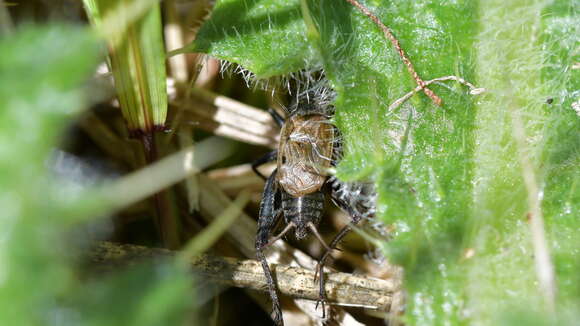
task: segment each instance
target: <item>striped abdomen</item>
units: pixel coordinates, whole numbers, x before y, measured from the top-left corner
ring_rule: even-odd
[[[293,223],[295,226],[295,235],[297,239],[303,239],[308,233],[308,223],[313,223],[316,227],[321,219],[324,207],[324,196],[322,192],[318,191],[298,197],[294,197],[282,190],[282,207],[286,223]]]

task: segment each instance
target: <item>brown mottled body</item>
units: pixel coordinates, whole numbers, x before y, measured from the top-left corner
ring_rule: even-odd
[[[328,121],[328,117],[316,114],[307,116],[296,115],[287,120],[282,129],[277,161],[277,180],[281,187],[290,195],[294,197],[300,197],[320,190],[328,177],[324,171],[331,166],[331,159],[333,150],[334,128]]]
[[[329,192],[332,200],[342,209],[348,212],[352,219],[352,224],[357,224],[362,218],[375,214],[371,202],[358,196],[366,192],[366,188],[357,186],[351,189],[334,177],[328,177],[328,169],[335,165],[341,154],[341,144],[338,130],[330,121],[333,108],[308,101],[309,96],[305,96],[289,111],[286,120],[271,110],[272,117],[281,126],[280,143],[278,149],[264,156],[253,164],[253,168],[259,176],[256,166],[276,159],[277,167],[266,180],[259,213],[256,247],[257,258],[261,261],[267,281],[273,307],[273,319],[276,325],[283,325],[282,311],[273,276],[266,259],[263,250],[293,229],[296,239],[302,239],[312,233],[328,251],[323,256],[317,269],[320,280],[320,302],[324,305],[325,299],[323,267],[332,250],[350,229],[350,224],[342,230],[328,246],[316,229],[324,212],[325,192]],[[272,234],[283,217],[286,227],[276,235]]]

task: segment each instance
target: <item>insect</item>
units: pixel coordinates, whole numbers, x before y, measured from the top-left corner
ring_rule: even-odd
[[[336,165],[342,154],[342,144],[339,130],[331,123],[333,108],[316,99],[320,94],[307,93],[298,96],[298,100],[291,106],[285,119],[274,111],[270,111],[274,119],[281,128],[280,141],[278,148],[259,159],[252,165],[255,172],[266,180],[260,207],[256,243],[257,257],[261,262],[267,281],[273,307],[273,320],[278,325],[283,325],[282,312],[275,284],[263,250],[292,230],[299,241],[312,233],[322,244],[326,250],[319,262],[316,273],[319,277],[319,302],[324,306],[325,298],[323,269],[333,249],[355,224],[366,218],[375,217],[375,192],[373,183],[344,183],[328,173],[328,169]],[[324,211],[325,193],[328,193],[333,202],[351,216],[351,223],[342,229],[328,245],[316,230]],[[277,161],[276,168],[267,179],[256,168],[269,161]],[[282,218],[285,224],[283,230],[276,235],[272,235]]]

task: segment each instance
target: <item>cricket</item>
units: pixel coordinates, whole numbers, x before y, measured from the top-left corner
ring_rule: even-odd
[[[329,168],[337,166],[342,154],[342,141],[339,130],[331,122],[334,109],[318,96],[323,92],[310,90],[298,95],[296,100],[287,111],[287,117],[283,118],[275,110],[270,110],[273,118],[281,128],[279,147],[258,160],[252,166],[255,172],[266,180],[259,212],[258,227],[255,246],[257,257],[261,262],[267,281],[273,309],[273,320],[278,325],[283,325],[282,311],[273,276],[263,251],[269,246],[292,230],[297,240],[301,240],[311,234],[319,240],[326,251],[319,261],[316,273],[319,278],[319,301],[322,305],[323,315],[326,299],[324,285],[324,267],[336,246],[352,227],[364,219],[374,217],[376,192],[372,183],[344,183],[328,173]],[[326,193],[333,202],[350,216],[351,222],[341,230],[328,245],[316,230],[323,216]],[[276,168],[267,179],[256,168],[269,161],[276,161]],[[285,225],[279,233],[275,233],[281,221]]]

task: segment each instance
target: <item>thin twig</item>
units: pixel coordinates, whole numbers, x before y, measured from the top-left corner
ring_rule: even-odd
[[[424,82],[426,86],[436,82],[440,82],[444,81],[453,80],[462,84],[466,86],[470,89],[470,95],[478,95],[486,91],[484,88],[478,88],[472,84],[468,82],[462,78],[455,76],[446,76],[437,78]],[[388,110],[391,111],[395,109],[410,98],[415,94],[423,89],[421,86],[417,86],[416,88],[395,101],[389,106]]]
[[[327,296],[330,303],[341,306],[358,307],[383,311],[389,311],[393,289],[393,281],[352,275],[347,273],[329,273],[327,278],[326,285]],[[231,258],[207,255],[200,255],[190,261],[190,266],[199,279],[224,285],[263,291],[267,291],[267,283],[260,262],[253,260],[239,260]],[[122,266],[134,264],[149,259],[174,257],[176,252],[164,249],[156,249],[133,245],[123,245],[107,242],[100,242],[90,253],[90,261],[109,270]],[[310,270],[293,266],[279,265],[274,268],[277,279],[277,284],[280,292],[291,297],[312,300],[318,300],[318,286],[313,282],[314,272]]]
[[[443,101],[431,90],[427,87],[427,83],[423,81],[414,68],[413,64],[407,56],[405,52],[402,48],[397,38],[393,34],[391,30],[387,26],[383,24],[377,16],[372,13],[369,9],[365,7],[356,0],[345,0],[358,9],[364,14],[372,20],[383,32],[385,37],[390,40],[396,50],[406,66],[408,71],[419,86],[419,89],[423,91],[427,96],[429,96],[436,105],[441,106]]]

